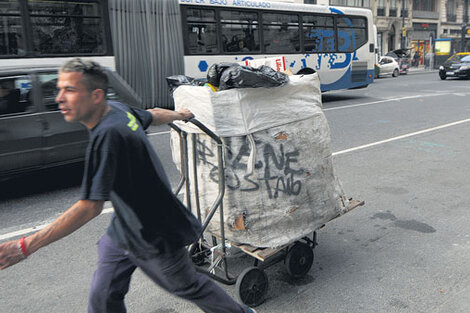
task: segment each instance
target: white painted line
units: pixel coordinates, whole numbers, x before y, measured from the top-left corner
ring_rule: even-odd
[[[387,99],[370,102],[366,103],[362,103],[353,105],[348,105],[329,108],[323,109],[323,111],[328,111],[335,110],[352,108],[371,105],[376,104],[390,102],[405,100],[418,98],[425,97],[438,96],[447,95],[450,93],[438,93],[434,94],[418,95],[404,97]]]
[[[24,235],[34,232],[38,231],[48,226],[51,223],[46,223],[41,225],[24,229],[0,235],[0,241],[6,240],[14,237],[18,237]],[[103,209],[103,210],[100,215],[107,214],[114,212],[114,208],[109,208],[107,209]]]
[[[442,125],[403,135],[379,141],[372,143],[351,148],[339,151],[332,153],[333,156],[339,155],[351,152],[356,151],[375,146],[409,137],[418,135],[458,125],[470,122],[470,118]],[[0,235],[0,241],[27,234],[33,232],[37,231],[48,226],[51,223],[47,223],[39,226],[24,229]],[[101,215],[110,213],[114,212],[114,208],[109,208],[102,211]]]
[[[161,131],[163,132],[148,133],[147,136],[154,136],[159,135],[168,134],[171,132],[169,131]]]
[[[37,231],[44,228],[51,223],[47,223],[49,224],[43,224],[39,226],[28,228],[20,230],[13,232],[8,233],[1,235],[0,236],[0,241],[8,239],[15,237],[20,236],[33,232]]]
[[[332,153],[333,156],[347,153],[355,151],[360,150],[374,146],[402,139],[418,135],[426,133],[445,128],[458,125],[461,124],[470,122],[470,118],[466,119],[434,127],[411,133],[405,134],[400,136],[394,137],[388,139],[375,142],[355,147]]]

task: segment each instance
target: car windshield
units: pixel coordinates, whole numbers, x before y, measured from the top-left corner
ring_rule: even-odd
[[[457,54],[453,56],[448,60],[451,60],[453,62],[459,62],[464,58],[470,55],[464,54],[466,55],[462,54]]]
[[[468,56],[464,56],[461,60],[461,62],[470,63],[470,55],[466,55]]]

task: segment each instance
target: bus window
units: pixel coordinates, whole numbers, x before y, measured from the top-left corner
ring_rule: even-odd
[[[187,27],[188,39],[186,44],[189,54],[214,54],[219,52],[217,41],[216,21],[215,16],[215,11],[211,9],[189,9],[186,11],[187,21]]]
[[[76,2],[37,0],[28,2],[28,6],[33,33],[33,48],[35,52],[42,55],[55,54],[65,54],[69,53],[80,54],[101,53],[105,53],[104,42],[102,35],[103,22],[100,17],[98,3],[89,1]]]
[[[336,50],[335,34],[334,29],[334,22],[333,17],[329,16],[311,15],[303,15],[303,22],[304,44],[305,52],[335,52]]]
[[[19,6],[18,2],[0,2],[0,55],[25,55],[24,43],[22,37],[22,29],[20,13]]]
[[[264,45],[266,53],[294,53],[300,51],[299,22],[298,16],[291,14],[263,13],[262,17],[263,21],[263,27]]]
[[[367,42],[366,27],[366,22],[365,18],[359,17],[337,17],[338,35],[338,50],[341,52],[351,52],[353,51]]]
[[[259,51],[259,38],[258,17],[258,13],[254,13],[242,11],[235,11],[221,10],[222,41],[223,51],[226,52],[254,52]]]

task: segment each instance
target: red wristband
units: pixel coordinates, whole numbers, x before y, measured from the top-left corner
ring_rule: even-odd
[[[20,247],[23,254],[25,258],[29,256],[29,254],[26,248],[25,243],[25,237],[22,237],[20,240]]]

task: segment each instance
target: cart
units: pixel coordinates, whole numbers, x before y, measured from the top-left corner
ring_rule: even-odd
[[[178,195],[184,188],[185,200],[187,208],[196,214],[203,227],[202,233],[199,240],[188,247],[191,258],[198,271],[207,275],[219,282],[229,285],[236,285],[236,294],[239,301],[250,307],[256,307],[264,302],[268,289],[268,280],[265,269],[281,261],[285,263],[287,273],[293,278],[299,279],[306,275],[311,268],[314,260],[314,255],[313,251],[317,244],[317,234],[315,229],[311,236],[306,236],[289,244],[274,248],[261,248],[229,241],[225,237],[223,199],[225,191],[225,171],[223,159],[223,142],[218,136],[200,122],[193,118],[188,121],[197,127],[217,143],[218,187],[218,194],[205,219],[201,219],[201,206],[199,200],[197,169],[197,156],[194,148],[191,156],[188,155],[188,140],[191,140],[192,145],[196,146],[196,134],[189,134],[174,124],[170,124],[171,128],[176,131],[180,139],[181,177],[175,192]],[[253,265],[244,269],[237,276],[229,272],[228,256],[230,247],[235,247],[253,258]],[[212,218],[216,218],[217,209],[219,211],[220,225],[220,234],[205,234]],[[350,204],[345,212],[353,209],[364,204],[364,201],[350,200]],[[195,203],[190,200],[192,191],[194,195]],[[192,174],[189,170],[189,162],[192,162]],[[192,178],[193,188],[189,185]]]

